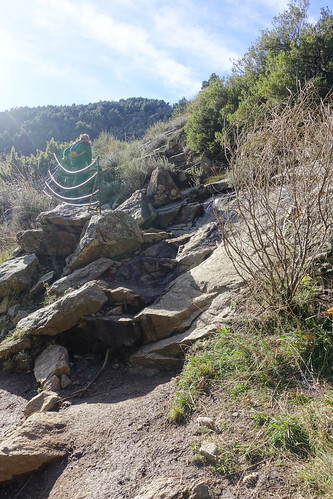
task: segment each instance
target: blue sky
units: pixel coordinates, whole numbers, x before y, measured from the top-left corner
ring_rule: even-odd
[[[286,9],[289,0],[69,0],[0,0],[0,62],[2,70],[0,80],[0,111],[21,106],[85,104],[102,100],[117,100],[130,97],[145,97],[162,99],[172,104],[184,97],[191,99],[197,94],[203,81],[213,72],[221,76],[231,73],[232,61],[241,57],[256,39],[261,29],[270,28],[273,17]],[[309,16],[312,23],[319,17],[321,7],[333,7],[332,0],[310,0]]]

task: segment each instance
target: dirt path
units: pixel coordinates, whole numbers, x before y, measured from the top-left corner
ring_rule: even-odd
[[[45,469],[22,478],[0,489],[0,497],[6,499],[55,499],[92,498],[101,499],[108,498],[117,499],[134,498],[142,486],[158,476],[173,477],[181,486],[190,483],[200,476],[205,477],[207,472],[196,468],[189,461],[189,447],[195,439],[196,425],[176,426],[168,423],[165,416],[170,395],[174,382],[173,377],[175,373],[154,372],[149,375],[134,373],[127,369],[114,370],[109,366],[98,379],[87,397],[71,399],[71,404],[60,409],[67,421],[68,442],[70,449],[68,457],[61,462],[48,465]],[[33,394],[34,383],[29,375],[6,375],[7,391],[3,377],[0,394],[1,430],[3,435],[18,424],[22,418],[22,410],[26,402]],[[81,384],[71,390],[84,387],[87,381],[98,368],[96,361],[91,360],[89,376],[86,367],[81,376]],[[18,395],[25,391],[27,396]]]
[[[75,397],[58,409],[66,422],[66,441],[69,452],[65,459],[49,464],[45,468],[0,487],[0,499],[134,499],[142,487],[161,477],[173,478],[175,494],[165,496],[166,499],[189,499],[189,494],[184,491],[199,480],[208,485],[212,499],[266,498],[299,498],[303,497],[290,491],[281,471],[266,469],[260,471],[258,485],[253,489],[241,484],[241,480],[236,484],[229,483],[222,476],[206,467],[195,466],[191,461],[193,454],[191,447],[198,439],[196,418],[199,414],[207,416],[219,401],[213,397],[208,398],[195,417],[185,425],[180,426],[168,423],[166,415],[175,380],[175,372],[162,372],[136,373],[127,368],[113,369],[110,363],[91,388],[84,398]],[[0,385],[0,440],[23,420],[22,411],[26,403],[36,392],[36,385],[31,374],[1,374]],[[74,381],[81,383],[60,394],[65,397],[75,390],[85,387],[101,367],[101,360],[90,358],[81,360],[73,367]]]

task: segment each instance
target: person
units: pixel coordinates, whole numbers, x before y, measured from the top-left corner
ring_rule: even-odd
[[[81,187],[78,186],[91,177],[91,172],[89,168],[82,172],[77,171],[89,165],[92,163],[92,149],[90,139],[88,134],[84,133],[79,136],[79,138],[63,151],[63,157],[62,159],[73,173],[74,174],[67,174],[67,177],[65,181],[66,186],[72,186],[74,190],[71,197],[76,197],[82,195],[89,194],[92,189],[92,182],[90,182]],[[75,186],[79,187],[76,190]]]
[[[84,133],[79,136],[77,140],[64,150],[63,155],[63,160],[70,159],[70,162],[75,170],[89,165],[92,161],[92,150],[89,135]]]

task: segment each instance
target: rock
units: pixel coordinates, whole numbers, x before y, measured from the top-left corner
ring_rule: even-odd
[[[151,228],[148,232],[148,230],[143,232],[142,234],[143,240],[144,243],[153,244],[151,243],[167,239],[171,236],[171,235],[164,231],[157,231],[156,229],[155,233]]]
[[[141,333],[137,323],[130,317],[119,317],[111,315],[107,315],[103,316],[91,318],[88,317],[81,320],[78,327],[92,336],[104,342],[113,351],[120,348],[127,347],[131,347],[137,344],[138,341],[141,337]]]
[[[190,499],[210,499],[211,497],[208,486],[206,484],[202,482],[197,482],[191,489],[191,494],[189,498]]]
[[[116,211],[124,211],[135,219],[138,223],[140,227],[147,226],[156,218],[157,214],[155,209],[148,199],[146,189],[142,189],[134,192],[126,201],[116,208]]]
[[[211,462],[216,463],[218,459],[218,448],[217,446],[214,442],[206,441],[201,444],[200,450],[199,452]]]
[[[70,288],[76,289],[82,286],[88,282],[97,279],[116,262],[108,258],[98,258],[97,260],[89,264],[81,269],[76,270],[67,276],[63,277],[52,284],[49,289],[49,294],[62,294]]]
[[[242,483],[247,486],[249,487],[253,487],[257,482],[259,478],[259,473],[257,472],[253,472],[252,474],[246,475],[242,478]]]
[[[216,325],[210,325],[203,328],[186,331],[152,343],[142,346],[131,355],[129,360],[133,364],[148,368],[150,367],[167,368],[175,367],[182,361],[187,348],[189,346],[196,341],[210,335],[216,331]]]
[[[45,289],[46,285],[50,285],[54,277],[55,273],[54,271],[50,271],[42,276],[38,281],[31,289],[29,293],[30,296],[32,297],[39,294],[40,293],[45,292]]]
[[[16,314],[12,319],[12,323],[16,326],[20,320],[26,317],[30,314],[30,312],[29,310],[19,309]]]
[[[0,307],[0,314],[3,314],[7,312],[9,307],[9,296],[7,295],[1,300]]]
[[[136,316],[136,320],[142,329],[144,342],[147,343],[154,342],[188,329],[195,319],[213,299],[213,294],[202,293],[192,282],[191,276],[186,273],[175,280],[168,291],[159,299],[157,303],[144,309]]]
[[[159,168],[155,168],[152,173],[147,189],[147,194],[149,198],[152,198],[153,204],[155,206],[160,206],[174,201],[181,198],[181,193],[172,178],[168,170]]]
[[[187,331],[185,337],[193,334],[193,338],[211,333],[218,323],[228,323],[233,315],[232,302],[244,283],[221,245],[213,253],[209,258],[193,269],[180,276],[172,282],[167,292],[152,305],[142,310],[136,317],[142,329],[145,343],[153,342]],[[173,344],[181,342],[186,338],[179,337],[170,343]],[[193,341],[187,337],[188,342]]]
[[[74,253],[67,260],[67,266],[64,271],[64,276],[76,269],[84,266],[96,260],[101,257],[112,258],[132,253],[142,245],[143,241],[141,231],[136,221],[126,213],[121,211],[110,211],[101,215],[94,215],[88,223],[77,247]]]
[[[136,288],[140,287],[140,296],[144,296],[147,289],[146,289],[149,284],[155,284],[160,281],[172,270],[176,267],[177,263],[173,258],[165,258],[147,257],[140,255],[134,257],[129,261],[122,264],[117,270],[115,277],[120,281],[130,281]],[[155,291],[155,297],[156,295],[156,289]]]
[[[51,391],[42,391],[29,401],[24,410],[24,414],[27,418],[32,414],[38,412],[46,412],[52,409],[62,398],[56,393]]]
[[[201,264],[205,259],[211,255],[214,249],[208,247],[192,253],[188,252],[188,253],[182,256],[177,257],[179,271],[182,272],[190,270],[195,267]]]
[[[233,187],[232,180],[227,178],[222,180],[214,182],[210,182],[210,183],[204,185],[203,187],[209,194],[213,194],[225,192],[234,188]]]
[[[217,429],[215,421],[212,418],[200,416],[201,417],[198,417],[196,421],[199,426],[204,426],[210,429],[215,431]]]
[[[80,233],[75,233],[66,230],[46,231],[40,228],[23,231],[17,234],[17,241],[18,243],[25,253],[35,253],[39,255],[50,255],[67,256],[71,254],[74,250],[79,241]]]
[[[70,374],[70,370],[69,359],[68,353],[65,347],[58,345],[50,345],[35,359],[34,374],[37,382],[42,385],[50,378],[55,375],[59,376],[63,374]]]
[[[130,289],[125,287],[119,287],[109,291],[109,293],[111,300],[114,305],[132,305],[136,306],[139,302],[139,298],[138,294],[134,292]]]
[[[0,359],[9,357],[11,355],[15,354],[24,350],[28,350],[33,348],[33,343],[32,339],[28,337],[15,336],[4,340],[0,343]]]
[[[83,316],[98,312],[108,300],[104,291],[95,281],[91,281],[80,288],[65,295],[54,302],[32,313],[18,323],[17,327],[26,333],[33,335],[56,335],[71,328],[76,325]]]
[[[49,211],[40,213],[38,216],[36,221],[43,227],[48,227],[55,226],[55,228],[59,228],[59,226],[74,227],[81,228],[92,218],[92,213],[88,211],[87,207],[73,206],[64,204],[61,204]]]
[[[164,206],[156,208],[157,216],[153,223],[153,226],[161,229],[165,229],[170,226],[177,216],[184,205],[185,201],[181,200],[176,202],[170,203]]]
[[[187,493],[187,489],[182,486],[180,482],[179,478],[173,477],[162,477],[155,479],[146,485],[141,488],[138,494],[133,499],[178,499],[182,497],[185,497],[185,493]]]
[[[43,389],[49,391],[58,392],[61,388],[61,381],[59,377],[55,375],[52,376],[44,382],[43,387]]]
[[[30,254],[23,256],[7,260],[0,265],[0,297],[19,294],[20,292],[28,290],[30,286],[38,265],[38,260],[35,254]]]
[[[66,389],[68,387],[72,384],[72,381],[70,377],[65,374],[62,374],[60,377],[60,381],[61,387],[62,389]]]
[[[46,463],[62,457],[66,455],[66,442],[64,441],[63,432],[66,425],[65,416],[57,413],[37,413],[32,415],[6,439],[1,442],[0,449],[0,482],[4,482],[10,480],[14,477],[36,470]]]

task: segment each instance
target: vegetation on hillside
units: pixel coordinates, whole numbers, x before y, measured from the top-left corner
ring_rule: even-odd
[[[325,97],[331,90],[333,83],[333,16],[328,8],[322,9],[320,18],[314,26],[307,21],[308,0],[295,0],[289,6],[288,10],[273,19],[273,29],[262,31],[256,42],[251,46],[242,59],[235,62],[231,76],[227,78],[220,78],[214,74],[205,82],[199,96],[189,105],[189,118],[186,125],[189,146],[198,153],[208,150],[214,156],[224,158],[225,136],[242,128],[254,128],[267,110],[282,103],[308,81],[312,80],[318,89],[318,97]]]
[[[13,146],[20,155],[35,154],[37,149],[44,149],[46,143],[52,139],[58,142],[74,141],[82,131],[87,133],[94,139],[102,132],[107,132],[121,140],[125,140],[142,137],[148,127],[158,121],[166,121],[172,113],[172,107],[162,100],[143,98],[127,98],[117,102],[111,101],[103,101],[86,105],[57,106],[51,105],[32,108],[26,107],[15,108],[4,112],[0,112],[0,151],[8,154]]]

